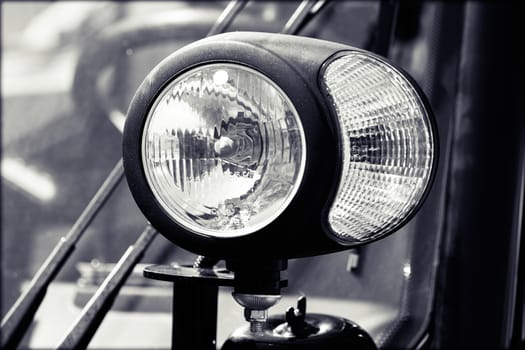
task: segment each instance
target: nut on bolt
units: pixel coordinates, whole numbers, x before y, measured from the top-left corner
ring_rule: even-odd
[[[250,294],[232,293],[233,298],[235,299],[237,303],[244,307],[244,316],[246,321],[250,322],[250,330],[254,333],[259,333],[263,331],[267,320],[267,310],[281,299],[281,295],[258,295]]]

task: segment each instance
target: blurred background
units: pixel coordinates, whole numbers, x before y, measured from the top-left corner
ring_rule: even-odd
[[[84,1],[29,2],[1,1],[2,182],[1,311],[3,317],[61,237],[65,235],[121,156],[121,133],[127,106],[137,87],[151,69],[166,56],[180,47],[204,37],[228,3],[224,1],[132,1],[128,2]],[[288,273],[289,287],[283,290],[285,297],[269,314],[281,313],[303,294],[309,297],[309,310],[349,318],[367,329],[381,348],[411,348],[424,341],[430,323],[446,209],[446,183],[455,110],[456,80],[462,32],[462,4],[444,5],[438,2],[410,5],[400,10],[396,31],[386,41],[382,38],[379,1],[331,1],[299,34],[338,42],[378,52],[387,56],[411,74],[428,96],[435,112],[441,139],[441,160],[436,181],[427,201],[413,220],[394,235],[365,247],[335,254],[290,261]],[[79,243],[75,251],[50,288],[23,346],[31,348],[50,348],[56,345],[97,287],[129,245],[134,242],[146,224],[123,181]],[[169,348],[171,323],[171,285],[142,278],[142,268],[148,264],[192,263],[196,255],[175,246],[159,235],[128,282],[91,343],[89,348]],[[300,1],[250,1],[228,30],[279,32],[299,5]],[[219,297],[218,346],[235,329],[244,324],[242,311],[225,287]]]

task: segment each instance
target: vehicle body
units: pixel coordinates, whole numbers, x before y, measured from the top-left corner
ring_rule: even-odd
[[[467,2],[377,2],[331,1],[298,34],[352,45],[384,55],[411,74],[428,98],[436,118],[440,151],[439,166],[431,192],[415,217],[399,231],[382,240],[352,250],[320,256],[290,260],[288,271],[289,288],[283,289],[284,298],[270,313],[283,313],[301,293],[308,296],[310,310],[352,319],[369,332],[379,348],[522,348],[525,337],[523,221],[525,188],[525,127],[522,103],[524,70],[520,57],[521,29],[517,3]],[[227,3],[219,2],[176,2],[149,3],[143,2],[93,4],[82,24],[54,34],[64,42],[49,40],[48,46],[31,43],[18,49],[2,46],[2,315],[14,303],[24,282],[31,278],[57,241],[70,227],[121,155],[121,126],[128,104],[142,78],[165,56],[180,47],[205,36]],[[147,222],[130,196],[127,186],[122,184],[91,226],[48,293],[34,325],[22,344],[31,347],[54,347],[126,247],[131,244]],[[89,348],[169,348],[172,291],[169,285],[131,277],[91,343]],[[250,2],[228,30],[280,32],[300,2]],[[217,345],[221,345],[230,333],[243,324],[242,310],[233,300],[227,287],[219,295]],[[144,258],[143,263],[190,263],[196,256],[159,236]],[[3,2],[2,18],[13,15],[44,4]],[[48,193],[32,189],[26,182],[44,181],[40,189],[50,187]],[[2,38],[3,45],[22,42],[21,36],[7,41]],[[19,182],[25,173],[30,180]]]

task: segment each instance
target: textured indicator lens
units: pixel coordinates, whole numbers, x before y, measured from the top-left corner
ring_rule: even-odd
[[[161,92],[147,117],[142,138],[142,158],[147,181],[157,200],[172,219],[193,232],[219,237],[233,237],[251,233],[269,224],[286,208],[295,194],[303,174],[305,163],[305,142],[303,130],[295,108],[280,88],[268,78],[252,69],[239,65],[218,63],[198,67],[178,77]]]
[[[329,212],[329,224],[339,238],[346,241],[367,241],[391,232],[415,209],[422,197],[430,180],[434,151],[432,132],[428,114],[416,90],[401,73],[381,60],[356,52],[339,57],[326,66],[323,77],[327,91],[331,97],[339,124],[339,130],[343,148],[342,152],[343,162],[341,180],[333,203]]]

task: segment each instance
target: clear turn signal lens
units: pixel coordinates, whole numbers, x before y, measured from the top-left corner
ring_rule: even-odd
[[[328,220],[332,230],[340,240],[350,242],[371,240],[391,232],[414,211],[420,202],[430,181],[435,146],[428,112],[418,92],[402,73],[379,58],[359,52],[350,52],[327,63],[322,75],[322,79],[333,104],[334,110],[338,120],[340,137],[342,144],[342,171],[335,199],[329,211]]]
[[[171,218],[184,227],[193,232],[216,237],[233,237],[245,235],[258,230],[272,222],[288,205],[296,193],[304,172],[306,153],[304,132],[295,107],[281,89],[267,77],[252,69],[240,65],[225,63],[216,63],[199,66],[181,75],[163,89],[156,99],[146,119],[142,141],[142,161],[147,181],[156,199]]]

